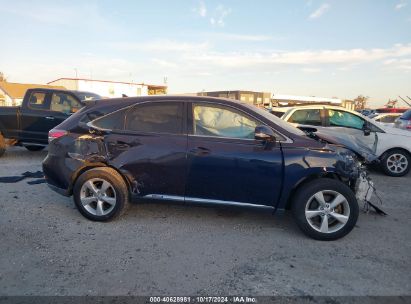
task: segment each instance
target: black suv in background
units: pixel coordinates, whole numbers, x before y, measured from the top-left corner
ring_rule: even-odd
[[[16,107],[0,107],[0,157],[5,152],[7,139],[9,145],[20,145],[25,147],[30,151],[38,151],[44,149],[48,142],[48,132],[53,128],[61,123],[71,115],[81,109],[90,99],[101,99],[101,96],[91,92],[63,90],[43,88],[28,89],[20,106]]]

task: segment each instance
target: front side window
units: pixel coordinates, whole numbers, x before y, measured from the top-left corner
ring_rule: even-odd
[[[300,109],[302,110],[297,110],[292,114],[288,120],[288,122],[293,123],[309,125],[320,126],[322,125],[321,117],[320,113],[321,109]]]
[[[126,116],[125,129],[129,131],[144,132],[179,134],[183,133],[183,104],[178,102],[157,102],[153,103],[147,103],[135,106],[128,112]]]
[[[69,114],[77,112],[82,106],[82,104],[76,99],[72,96],[68,94],[64,93],[54,93],[53,92],[50,106],[50,110],[67,114]]]
[[[32,92],[30,96],[28,105],[30,108],[37,109],[46,109],[46,93],[42,92]]]
[[[193,105],[193,131],[194,135],[223,137],[247,139],[253,139],[254,137],[255,127],[260,124],[252,118],[247,116],[243,113],[222,106],[204,105]]]
[[[365,122],[362,118],[358,116],[344,111],[336,110],[331,110],[330,108],[329,113],[329,120],[330,126],[345,127],[357,129],[362,130],[364,126]]]

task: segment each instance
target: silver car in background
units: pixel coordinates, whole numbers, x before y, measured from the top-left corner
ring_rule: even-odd
[[[394,125],[397,129],[398,128],[406,130],[411,131],[411,109],[405,112],[395,121]]]

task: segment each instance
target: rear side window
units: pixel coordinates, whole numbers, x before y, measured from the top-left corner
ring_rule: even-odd
[[[70,94],[62,93],[58,92],[60,93],[53,93],[51,99],[50,110],[67,114],[74,113],[78,111],[82,106],[82,104],[72,96]]]
[[[130,109],[126,116],[125,129],[129,131],[141,132],[160,133],[180,134],[183,133],[183,104],[180,102],[156,102],[154,103],[148,103],[137,105]]]
[[[37,109],[46,109],[47,105],[46,104],[46,93],[42,92],[32,92],[29,99],[28,105],[30,108]]]
[[[92,124],[97,127],[102,129],[117,130],[123,130],[124,128],[124,124],[126,112],[127,112],[128,108],[127,108],[112,113],[100,118],[96,119]]]
[[[407,110],[400,118],[400,119],[407,120],[411,120],[411,110]]]
[[[296,110],[291,116],[288,121],[288,122],[293,123],[304,124],[308,125],[321,126],[322,124],[320,112],[322,110],[318,109],[302,109],[300,110]]]

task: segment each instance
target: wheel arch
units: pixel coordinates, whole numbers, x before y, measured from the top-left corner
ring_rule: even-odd
[[[411,152],[407,149],[403,147],[393,147],[388,149],[382,153],[381,154],[379,157],[380,161],[381,160],[390,152],[394,150],[401,150],[405,152],[410,158],[411,156]]]
[[[334,172],[324,172],[326,173],[314,174],[305,177],[297,182],[292,188],[288,197],[285,204],[285,208],[283,209],[287,210],[291,209],[292,203],[293,200],[299,189],[305,185],[316,179],[320,179],[327,178],[340,181],[343,182],[342,178],[336,173]]]
[[[128,191],[129,195],[131,192],[131,183],[129,179],[119,170],[114,167],[108,165],[104,163],[96,163],[94,164],[85,166],[76,171],[73,175],[69,190],[69,195],[72,195],[73,193],[74,186],[80,176],[84,173],[92,169],[101,168],[108,168],[112,169],[118,173],[122,178],[126,184]]]

